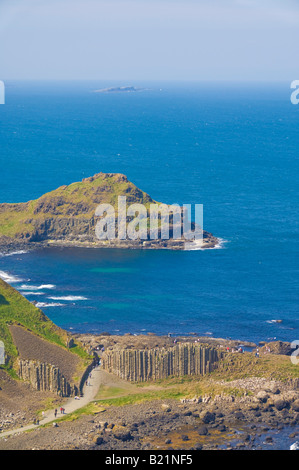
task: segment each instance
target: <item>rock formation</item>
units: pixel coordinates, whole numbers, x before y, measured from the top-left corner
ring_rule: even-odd
[[[204,375],[210,372],[216,367],[218,362],[221,358],[221,352],[215,348],[205,347],[199,344],[189,343],[182,343],[170,348],[159,348],[142,350],[134,349],[109,349],[104,352],[102,358],[102,365],[103,369],[115,374],[121,378],[126,380],[140,382],[151,380],[155,380],[164,379],[170,376],[199,375]]]
[[[70,384],[67,380],[61,373],[60,369],[57,367],[52,365],[29,360],[24,360],[18,359],[18,374],[21,379],[30,383],[35,390],[42,391],[52,391],[63,397],[78,395],[78,388],[74,385]]]
[[[185,245],[184,238],[172,238],[174,225],[172,213],[169,218],[169,228],[170,238],[162,239],[160,225],[157,239],[151,240],[149,226],[146,230],[147,238],[132,240],[128,238],[120,241],[117,236],[118,230],[118,210],[117,205],[119,196],[126,197],[127,207],[134,203],[141,204],[146,208],[148,215],[151,204],[158,204],[148,194],[142,191],[129,181],[125,175],[119,174],[108,174],[100,173],[92,177],[83,179],[82,182],[73,183],[67,186],[63,186],[42,196],[38,199],[23,203],[0,204],[0,251],[7,251],[30,245],[39,244],[45,245],[50,244],[66,246],[111,247],[136,248],[161,248],[184,249]],[[116,239],[99,240],[96,234],[95,228],[99,218],[94,214],[99,204],[108,204],[115,208],[116,232]],[[211,248],[219,242],[214,236],[204,230],[202,248]],[[126,223],[130,222],[133,218],[128,216]],[[194,230],[194,222],[191,229]],[[165,209],[169,207],[164,204]]]

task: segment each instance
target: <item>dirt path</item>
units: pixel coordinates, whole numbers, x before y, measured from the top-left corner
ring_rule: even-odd
[[[84,384],[83,392],[83,396],[76,400],[74,397],[70,398],[67,402],[62,405],[65,410],[64,414],[60,413],[59,406],[57,416],[55,419],[54,410],[49,410],[45,412],[45,417],[39,421],[39,425],[30,424],[19,428],[7,431],[0,433],[0,439],[5,437],[11,435],[30,430],[38,428],[38,427],[57,420],[65,415],[70,414],[79,409],[85,406],[95,399],[101,384],[102,377],[100,367],[98,366],[92,370],[90,378],[88,379],[89,385]]]

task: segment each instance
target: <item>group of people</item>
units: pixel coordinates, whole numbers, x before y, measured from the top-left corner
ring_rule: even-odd
[[[65,413],[65,408],[61,407],[60,408],[60,413],[63,414]],[[54,413],[55,419],[58,413],[58,410],[56,409],[55,408]]]
[[[230,349],[229,347],[226,348],[227,352],[230,352],[235,353],[235,352],[239,353],[243,353],[244,351],[242,347],[241,346],[237,348],[234,348],[234,347]]]
[[[65,408],[61,406],[59,409],[59,410],[56,408],[54,411],[54,417],[56,418],[58,414],[58,410],[59,412],[60,410],[60,414],[65,414]],[[92,373],[90,371],[88,378],[88,380],[86,380],[86,385],[88,386],[92,385],[91,384],[89,379],[92,377]],[[34,425],[39,425],[40,423],[39,419],[37,418],[35,418],[33,422]],[[42,419],[46,418],[45,417],[45,413],[43,410],[42,415]],[[74,399],[76,400],[80,400],[80,398],[79,396],[75,396]],[[103,347],[102,350],[104,349]],[[99,363],[100,365],[100,360]]]

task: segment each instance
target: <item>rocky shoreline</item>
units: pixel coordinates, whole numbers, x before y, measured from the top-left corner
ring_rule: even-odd
[[[109,249],[113,248],[118,249],[148,249],[157,250],[166,249],[170,250],[201,249],[211,249],[217,247],[219,244],[219,240],[214,236],[209,234],[203,241],[200,247],[194,242],[190,241],[186,242],[183,240],[129,240],[122,240],[88,241],[89,240],[82,241],[74,239],[59,239],[55,240],[30,242],[23,240],[13,239],[6,237],[0,237],[0,254],[7,255],[20,250],[31,250],[41,248],[53,247],[68,248],[81,248],[104,249]]]
[[[239,353],[241,342],[219,338],[195,337],[194,341],[225,351],[225,358],[214,372],[203,377],[170,377],[169,381],[153,381],[143,384],[132,385],[103,369],[103,387],[91,408],[74,419],[58,421],[54,427],[50,425],[44,428],[0,439],[0,449],[63,449],[102,450],[160,450],[217,450],[287,449],[299,439],[299,377],[297,372],[291,376],[288,372],[291,350],[288,343],[276,342],[259,345],[261,357],[257,358],[254,352],[257,347],[254,343],[242,343],[242,347],[255,350],[249,352]],[[132,335],[115,336],[106,333],[101,335],[79,334],[75,335],[90,353],[94,352],[101,357],[103,350],[133,349],[138,350],[171,348],[174,341],[184,344],[190,343],[190,337],[157,336],[152,334],[136,336]]]
[[[51,427],[33,431],[28,435],[13,436],[7,439],[0,439],[0,449],[69,449],[92,450],[162,450],[212,450],[223,449],[227,450],[279,449],[286,449],[299,439],[299,406],[298,395],[292,395],[278,388],[281,384],[270,382],[264,382],[260,391],[255,395],[238,398],[231,396],[204,396],[183,400],[159,400],[138,404],[115,407],[104,407],[91,415],[83,416],[78,420],[61,422],[55,428]]]

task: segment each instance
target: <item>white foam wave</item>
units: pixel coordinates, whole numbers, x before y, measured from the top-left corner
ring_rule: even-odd
[[[17,255],[21,254],[25,254],[29,252],[25,250],[17,250],[19,251],[15,251],[10,253],[0,253],[0,257],[5,257]]]
[[[194,251],[209,250],[220,249],[224,248],[224,244],[228,242],[224,239],[218,238],[218,243],[213,247],[207,248],[203,248],[203,245],[202,240],[196,240],[192,242],[185,242],[185,245],[184,250],[187,251]]]
[[[27,291],[20,291],[21,294],[26,296],[27,295],[45,295],[45,293],[44,292],[40,292],[32,291],[33,292]]]
[[[39,308],[52,307],[64,306],[64,304],[58,303],[52,303],[42,302],[38,302],[34,305]]]
[[[290,450],[299,450],[299,441],[297,441],[290,446]]]
[[[51,296],[47,299],[56,300],[72,301],[85,300],[89,300],[85,297],[81,296],[74,296],[71,295],[67,296]]]
[[[4,271],[0,270],[0,278],[6,282],[9,283],[17,283],[22,282],[22,279],[17,276],[15,276]]]
[[[46,289],[53,289],[57,286],[50,284],[43,284],[39,286],[37,286],[24,284],[20,286],[20,289],[25,290],[32,291]]]

